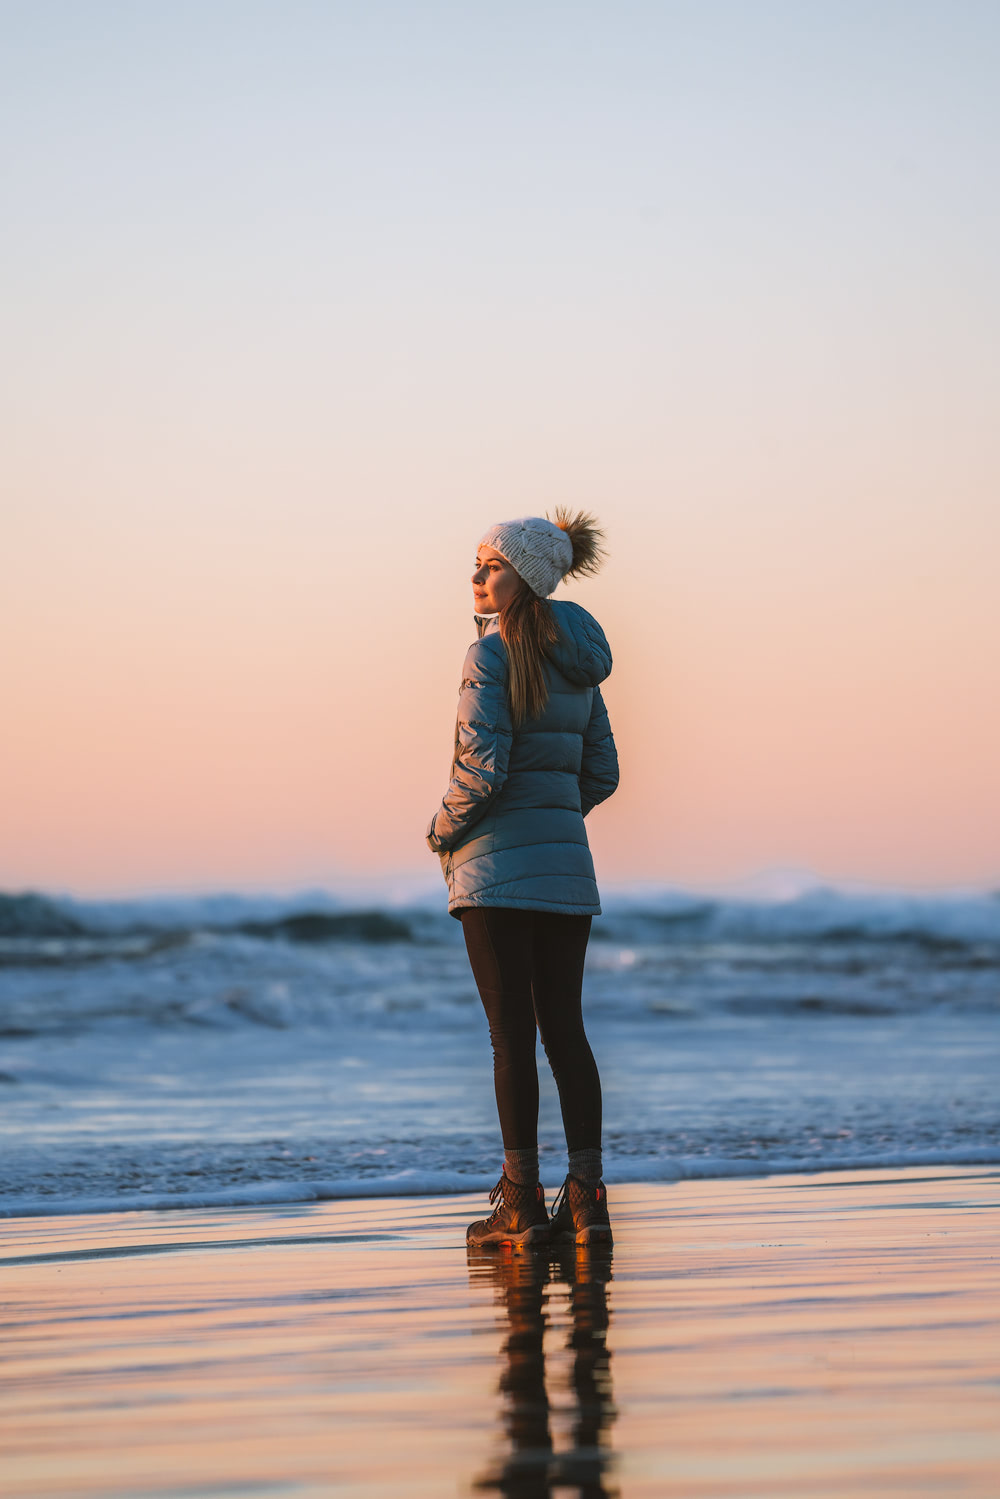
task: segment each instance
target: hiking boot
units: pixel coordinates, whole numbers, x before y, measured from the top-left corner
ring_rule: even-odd
[[[602,1181],[595,1184],[588,1184],[568,1174],[554,1202],[551,1223],[551,1239],[563,1241],[571,1240],[580,1245],[611,1245],[613,1241],[607,1206],[606,1188]]]
[[[549,1220],[545,1205],[543,1188],[540,1183],[522,1185],[512,1182],[504,1173],[490,1195],[490,1202],[496,1205],[490,1218],[473,1222],[467,1230],[467,1244],[471,1246],[499,1246],[517,1248],[546,1244],[549,1238]]]

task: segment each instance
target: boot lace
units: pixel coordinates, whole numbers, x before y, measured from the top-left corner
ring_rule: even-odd
[[[490,1193],[489,1198],[490,1205],[496,1204],[490,1219],[491,1223],[497,1219],[502,1210],[504,1205],[503,1198],[503,1186],[505,1178],[503,1174],[500,1179]]]

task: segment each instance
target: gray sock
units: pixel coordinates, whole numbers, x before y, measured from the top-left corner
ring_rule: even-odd
[[[591,1185],[598,1183],[602,1177],[602,1148],[587,1148],[569,1152],[568,1162],[569,1172],[581,1181]]]
[[[539,1157],[537,1147],[530,1149],[515,1149],[505,1150],[504,1171],[509,1180],[520,1185],[533,1185],[539,1181]]]

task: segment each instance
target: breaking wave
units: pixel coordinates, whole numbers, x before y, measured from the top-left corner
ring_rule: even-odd
[[[384,908],[347,906],[322,892],[281,898],[218,895],[180,900],[86,902],[29,892],[0,895],[0,960],[33,953],[90,960],[105,950],[110,957],[140,952],[203,934],[236,933],[266,941],[297,943],[355,942],[380,943],[455,939],[459,925],[445,917],[442,900]],[[818,886],[783,899],[707,897],[666,889],[628,895],[611,891],[605,901],[605,914],[594,926],[598,940],[670,943],[741,941],[768,944],[796,941],[911,944],[932,949],[982,948],[1000,953],[1000,891],[971,894],[860,893]]]

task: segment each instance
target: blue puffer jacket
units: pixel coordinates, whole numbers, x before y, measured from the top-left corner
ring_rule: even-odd
[[[591,808],[612,794],[618,783],[618,764],[613,736],[598,684],[611,673],[612,656],[601,626],[587,611],[567,600],[550,604],[561,635],[544,667],[550,695],[543,714],[512,730],[507,691],[507,660],[496,617],[477,621],[482,634],[468,651],[463,670],[450,786],[426,833],[429,846],[440,855],[449,890],[449,912],[459,918],[463,907],[488,906],[600,915],[600,902],[583,819]]]

